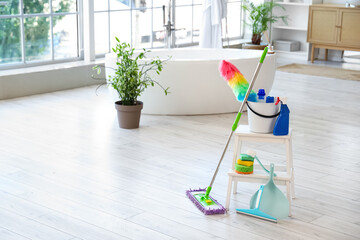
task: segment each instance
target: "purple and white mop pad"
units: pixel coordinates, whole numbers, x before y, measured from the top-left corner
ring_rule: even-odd
[[[202,211],[205,215],[222,214],[226,213],[226,209],[219,203],[214,198],[210,197],[211,196],[206,197],[206,188],[202,189],[201,188],[199,189],[194,189],[186,190],[186,194],[191,201],[196,205],[198,209]]]

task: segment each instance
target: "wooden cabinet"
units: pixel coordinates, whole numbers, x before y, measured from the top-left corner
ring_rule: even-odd
[[[337,26],[339,31],[338,35],[337,44],[340,46],[344,46],[360,48],[360,9],[340,9],[339,14],[338,26]]]
[[[314,60],[314,48],[326,48],[325,58],[327,61],[327,49],[360,51],[360,8],[347,8],[341,5],[320,4],[310,5],[308,27],[307,41],[312,44],[311,59],[312,63]]]

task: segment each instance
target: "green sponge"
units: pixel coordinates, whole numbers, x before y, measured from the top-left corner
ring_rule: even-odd
[[[249,174],[253,172],[253,166],[247,166],[236,164],[235,165],[235,171],[238,173]]]
[[[254,161],[254,157],[250,156],[252,155],[244,154],[240,154],[240,160],[245,161]]]

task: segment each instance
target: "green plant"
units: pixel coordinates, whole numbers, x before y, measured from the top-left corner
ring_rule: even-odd
[[[272,1],[262,3],[256,6],[252,1],[246,0],[244,2],[243,8],[248,14],[248,21],[246,21],[246,24],[250,25],[252,30],[252,43],[259,45],[261,40],[261,36],[264,31],[268,30],[269,26],[269,23],[274,23],[281,19],[286,25],[288,16],[276,16],[272,15],[273,9],[278,7],[284,10],[286,9],[281,5]]]
[[[50,17],[27,17],[24,21],[24,29],[26,46],[25,51],[25,56],[35,57],[42,54],[50,49],[49,32],[50,34]],[[21,60],[22,55],[22,51],[20,42],[22,37],[20,31],[20,27],[21,23],[19,18],[11,17],[13,18],[6,18],[0,19],[0,63],[12,62]],[[22,5],[24,14],[43,13],[47,13],[49,6],[48,0],[23,0]],[[7,1],[1,1],[6,3],[6,5],[0,5],[0,15],[15,15],[19,14],[19,8],[20,0],[9,0]],[[72,1],[70,0],[62,0],[59,5],[58,9],[53,13],[69,12]],[[65,16],[60,14],[59,16],[52,18],[52,22],[53,28]]]
[[[123,42],[122,44],[116,36],[117,46],[111,50],[117,54],[118,61],[117,62],[117,67],[113,76],[109,76],[108,83],[116,90],[123,105],[137,105],[137,99],[141,94],[149,85],[154,86],[155,84],[161,87],[164,91],[166,96],[169,92],[169,88],[165,88],[158,82],[153,79],[148,73],[155,72],[159,75],[163,68],[163,63],[168,60],[163,61],[156,57],[151,59],[150,62],[139,63],[139,60],[145,58],[146,53],[150,52],[150,50],[143,49],[141,53],[134,53],[135,49],[130,47],[130,44]],[[97,74],[101,74],[101,66],[97,65],[92,68],[97,70]]]

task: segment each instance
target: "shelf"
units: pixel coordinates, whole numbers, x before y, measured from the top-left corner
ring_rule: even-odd
[[[306,3],[294,2],[276,2],[281,5],[294,6],[301,6],[306,7],[310,6],[310,3]]]
[[[235,170],[231,170],[228,172],[228,176],[230,176],[240,179],[246,179],[247,182],[262,182],[266,183],[269,179],[269,174],[265,173],[264,170],[260,169],[262,170],[254,170],[253,174],[239,174],[234,171]],[[282,172],[276,171],[274,172],[278,175],[273,178],[276,183],[279,184],[278,181],[290,181],[291,179],[291,175],[289,175],[285,172]],[[277,166],[274,167],[277,168]]]
[[[288,26],[273,26],[273,28],[280,29],[288,30],[301,31],[305,31],[306,33],[307,29],[307,28],[296,27]]]
[[[275,53],[284,54],[289,54],[303,56],[307,56],[307,53],[309,52],[305,51],[287,51],[275,50],[274,49]]]

